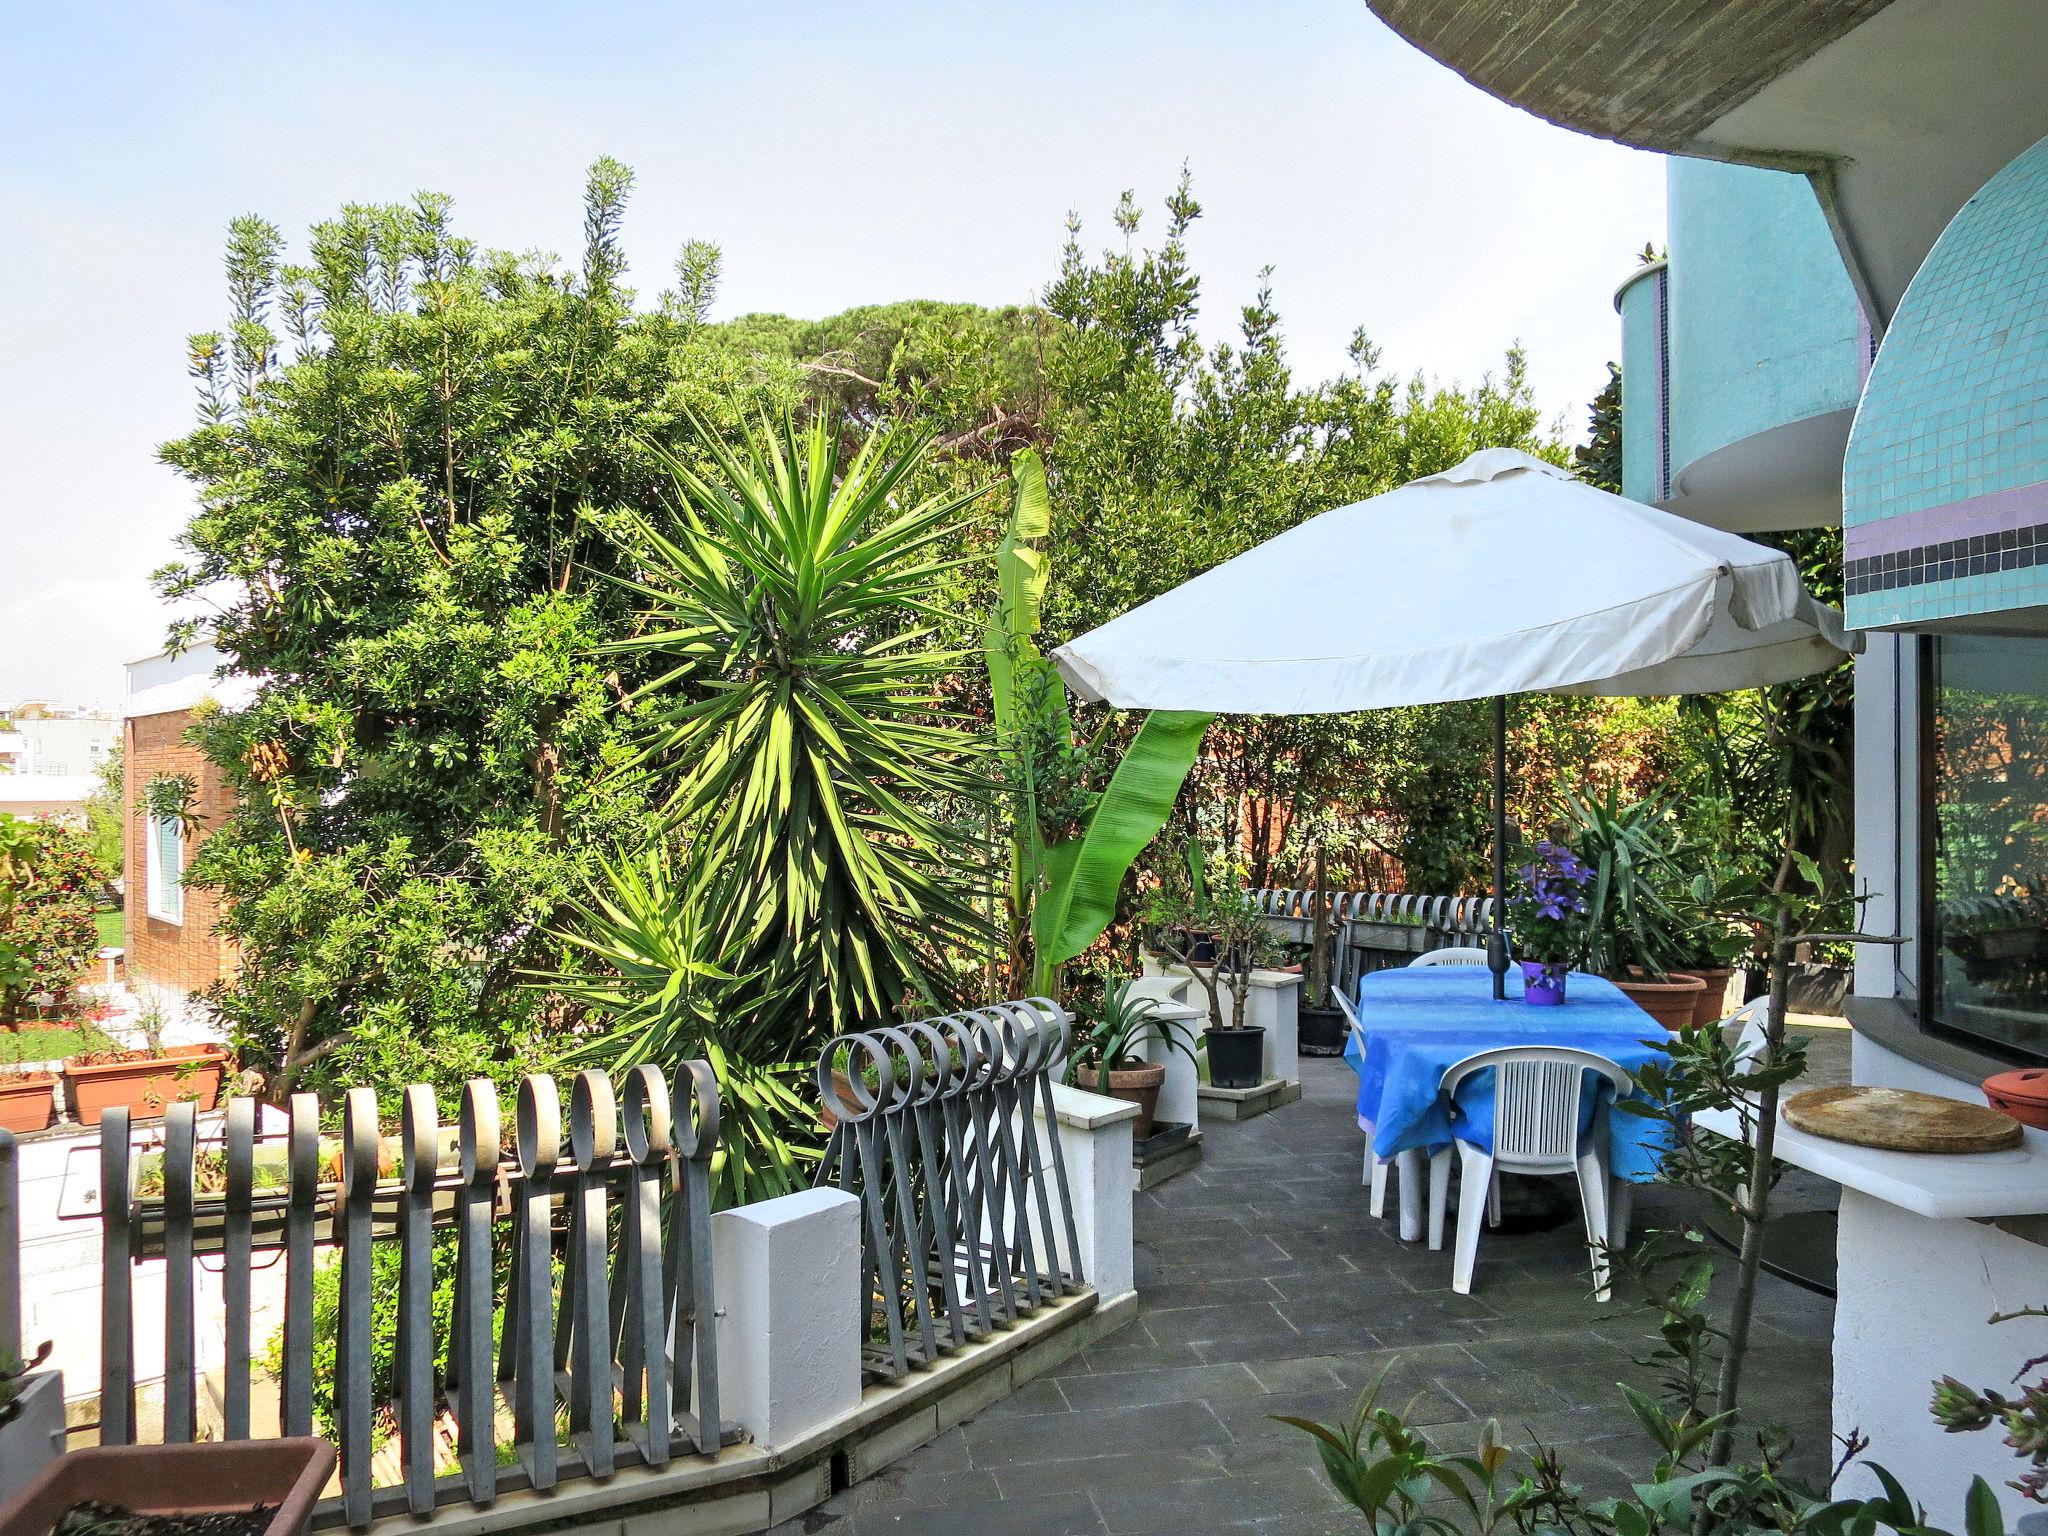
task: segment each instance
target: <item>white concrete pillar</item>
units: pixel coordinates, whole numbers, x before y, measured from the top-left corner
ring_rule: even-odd
[[[714,1214],[712,1233],[722,1416],[741,1424],[762,1448],[773,1449],[858,1408],[861,1396],[861,1248],[859,1199],[843,1190],[820,1187]]]
[[[1264,1028],[1262,1077],[1299,1085],[1298,1012],[1302,977],[1298,972],[1258,969],[1253,971],[1246,1001],[1246,1024]]]
[[[1199,1068],[1193,1052],[1198,1050],[1207,1021],[1206,1007],[1182,999],[1190,983],[1185,976],[1144,978],[1135,983],[1134,993],[1161,1001],[1154,1015],[1187,1046],[1187,1050],[1175,1049],[1156,1036],[1148,1036],[1145,1046],[1146,1060],[1165,1065],[1166,1071],[1156,1110],[1157,1120],[1199,1127]]]
[[[1136,1190],[1132,1133],[1137,1110],[1134,1105],[1064,1085],[1054,1085],[1054,1107],[1073,1209],[1082,1275],[1104,1304],[1135,1291],[1132,1200]],[[1053,1234],[1054,1244],[1064,1261],[1071,1261],[1063,1229]],[[1047,1134],[1042,1111],[1035,1119],[1039,1135]],[[857,1261],[858,1239],[853,1244]]]

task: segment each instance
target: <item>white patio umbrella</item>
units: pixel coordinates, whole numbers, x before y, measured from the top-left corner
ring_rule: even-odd
[[[1498,997],[1507,963],[1501,928],[1505,851],[1505,696],[1525,692],[1634,695],[1714,692],[1783,682],[1839,663],[1850,646],[1838,614],[1806,593],[1787,554],[1589,486],[1518,449],[1490,449],[1383,495],[1319,515],[1055,650],[1056,666],[1079,697],[1120,708],[1262,714],[1330,713],[1495,697],[1493,966]]]

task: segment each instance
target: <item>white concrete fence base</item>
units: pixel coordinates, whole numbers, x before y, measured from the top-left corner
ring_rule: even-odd
[[[841,1190],[822,1187],[717,1213],[712,1222],[715,1294],[719,1296],[718,1343],[722,1412],[766,1449],[778,1448],[859,1408],[862,1386],[860,1320],[861,1244],[859,1199]]]

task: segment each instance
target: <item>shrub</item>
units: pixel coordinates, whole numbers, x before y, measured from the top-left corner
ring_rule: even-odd
[[[84,830],[59,822],[28,824],[1,817],[5,821],[9,853],[4,863],[6,891],[0,894],[0,1021],[13,1021],[27,995],[67,989],[91,959],[99,943],[94,914],[100,875]]]

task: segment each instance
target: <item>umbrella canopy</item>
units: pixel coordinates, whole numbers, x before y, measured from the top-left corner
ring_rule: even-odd
[[[1264,714],[1334,713],[1529,692],[1652,694],[1712,692],[1781,682],[1830,667],[1849,649],[1839,615],[1807,595],[1787,554],[1589,486],[1556,467],[1514,449],[1488,449],[1441,473],[1315,517],[1055,650],[1055,664],[1079,697],[1121,708]]]
[[[1120,708],[1254,714],[1331,713],[1494,697],[1493,843],[1494,903],[1489,955],[1496,999],[1505,996],[1505,695],[1536,691],[1621,695],[1713,692],[1782,682],[1831,667],[1850,649],[1839,615],[1808,595],[1788,554],[1591,487],[1525,452],[1484,449],[1451,469],[1314,518],[1055,650],[1053,660],[1077,695]]]

